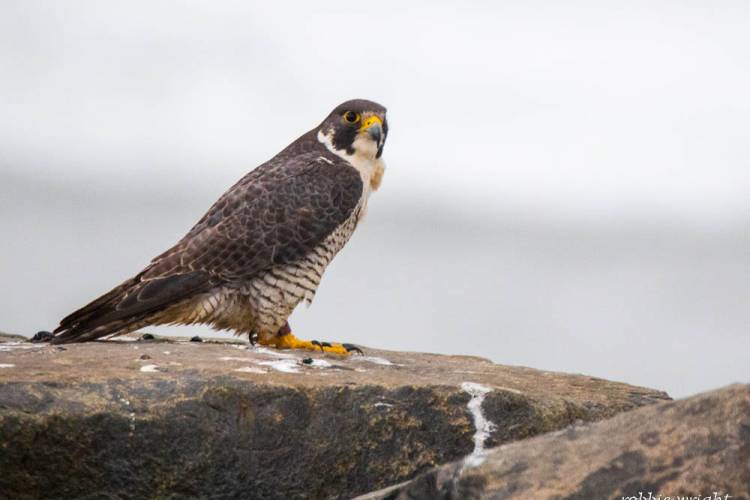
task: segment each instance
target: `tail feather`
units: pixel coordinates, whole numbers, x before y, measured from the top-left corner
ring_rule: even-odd
[[[81,324],[101,314],[102,311],[113,309],[128,293],[140,280],[140,275],[130,279],[65,317],[61,320],[59,325],[54,331],[55,334],[71,329],[77,324]]]
[[[170,306],[196,293],[200,293],[211,287],[207,273],[200,271],[193,271],[188,273],[174,275],[141,281],[142,275],[134,277],[64,318],[54,332],[53,343],[85,342],[110,335],[134,330],[148,324],[148,318]]]
[[[54,344],[77,343],[91,341],[106,337],[134,331],[143,326],[151,323],[148,320],[148,315],[142,315],[144,316],[131,318],[127,321],[116,321],[102,325],[93,327],[85,324],[73,326],[56,334],[50,342]]]

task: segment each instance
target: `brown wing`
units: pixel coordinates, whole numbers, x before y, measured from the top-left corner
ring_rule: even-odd
[[[342,162],[305,155],[283,168],[257,176],[250,176],[236,185],[222,197],[178,244],[152,261],[144,273],[143,280],[194,271],[206,272],[213,283],[224,283],[249,279],[274,265],[289,263],[303,257],[351,216],[362,196],[362,181],[356,170]]]

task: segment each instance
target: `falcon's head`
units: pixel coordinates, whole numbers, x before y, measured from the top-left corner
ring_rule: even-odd
[[[386,108],[372,101],[357,99],[345,102],[334,109],[318,128],[318,139],[329,147],[334,149],[341,156],[347,157],[358,156],[377,160],[381,157],[388,130],[386,115]]]

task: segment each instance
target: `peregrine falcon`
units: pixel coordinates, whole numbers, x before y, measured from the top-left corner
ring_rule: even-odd
[[[336,107],[320,125],[300,137],[270,160],[248,173],[224,194],[177,244],[153,259],[145,269],[99,298],[64,318],[54,332],[53,343],[82,342],[129,333],[148,325],[171,324],[207,324],[213,328],[233,330],[237,336],[244,334],[263,345],[281,348],[318,350],[345,355],[359,349],[351,345],[297,339],[291,331],[287,319],[301,301],[311,302],[326,267],[346,243],[365,214],[370,193],[379,187],[384,170],[382,154],[388,131],[385,108],[370,100],[350,100]]]

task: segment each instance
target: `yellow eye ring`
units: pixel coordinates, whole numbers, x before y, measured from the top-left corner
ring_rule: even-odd
[[[360,114],[355,112],[350,111],[346,111],[342,116],[343,120],[347,123],[352,124],[354,124],[360,121]]]

